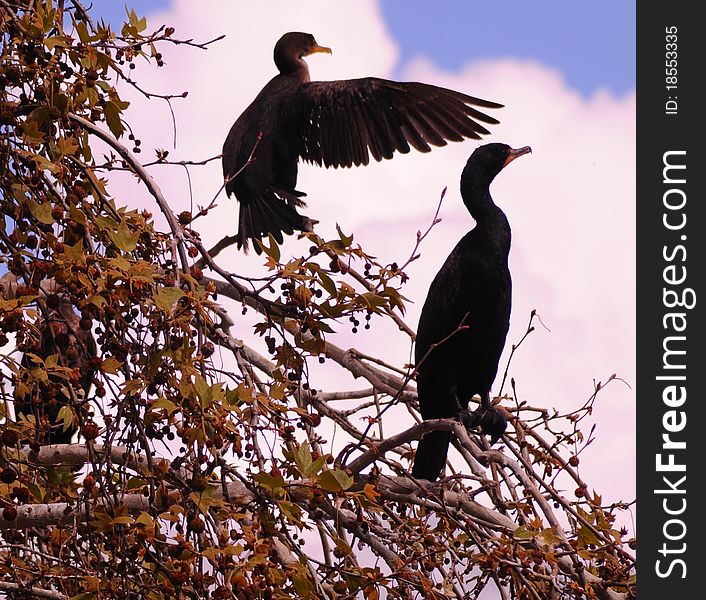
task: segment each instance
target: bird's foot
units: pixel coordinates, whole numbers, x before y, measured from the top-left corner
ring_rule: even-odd
[[[499,439],[506,429],[507,425],[507,421],[501,412],[492,406],[482,406],[474,411],[463,410],[459,413],[459,417],[464,426],[469,430],[479,426],[482,434],[490,435],[490,441],[491,445]]]
[[[460,409],[457,418],[464,426],[467,430],[471,430],[480,425],[481,420],[478,411],[472,412],[466,409]]]

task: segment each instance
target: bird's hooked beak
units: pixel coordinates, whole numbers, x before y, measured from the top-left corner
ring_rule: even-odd
[[[517,158],[521,156],[533,152],[530,146],[526,146],[516,149],[512,149],[512,148],[508,151],[508,155],[503,165],[503,168],[507,166],[511,162]]]
[[[308,51],[304,56],[308,56],[315,53],[325,53],[332,54],[332,52],[331,48],[327,47],[319,46],[318,44],[314,44]]]

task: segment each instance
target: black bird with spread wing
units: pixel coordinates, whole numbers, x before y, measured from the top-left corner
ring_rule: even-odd
[[[460,240],[432,282],[420,318],[415,347],[415,362],[417,366],[417,386],[420,409],[423,419],[458,418],[469,428],[480,426],[483,433],[491,434],[491,444],[500,437],[506,428],[505,418],[491,405],[490,392],[508,331],[511,306],[511,279],[508,262],[511,239],[511,230],[505,214],[493,201],[489,189],[491,182],[510,161],[532,151],[529,147],[513,149],[504,144],[493,143],[482,146],[473,152],[463,171],[461,179],[461,193],[465,205],[476,222],[476,226]],[[451,433],[447,431],[432,431],[421,439],[416,452],[412,473],[414,477],[433,481],[438,478],[445,464]],[[481,396],[481,407],[471,414],[467,409],[469,401],[475,393]]]
[[[233,125],[224,143],[222,161],[227,195],[235,194],[240,204],[239,226],[236,238],[239,247],[247,248],[248,240],[257,240],[271,233],[280,244],[284,234],[311,230],[311,221],[295,209],[303,205],[302,192],[295,190],[298,158],[324,167],[348,167],[368,164],[371,156],[377,161],[392,158],[395,152],[408,153],[411,147],[428,153],[432,146],[444,146],[449,141],[461,141],[465,138],[478,139],[489,131],[479,123],[498,124],[496,120],[473,107],[498,108],[502,105],[436,86],[414,82],[397,82],[376,78],[311,82],[308,68],[303,57],[319,52],[331,53],[330,49],[318,45],[311,34],[291,32],[281,37],[274,48],[274,60],[279,72],[264,88]]]

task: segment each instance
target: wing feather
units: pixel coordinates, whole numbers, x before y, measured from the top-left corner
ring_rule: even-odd
[[[441,87],[414,82],[401,83],[375,78],[305,83],[297,92],[296,104],[302,112],[302,125],[299,155],[304,160],[328,167],[345,167],[368,164],[371,155],[377,161],[392,158],[395,152],[407,153],[412,147],[421,152],[430,152],[430,145],[442,146],[451,141],[461,141],[466,138],[478,139],[489,131],[479,123],[498,124],[496,119],[487,115],[476,108],[498,108],[502,105]]]

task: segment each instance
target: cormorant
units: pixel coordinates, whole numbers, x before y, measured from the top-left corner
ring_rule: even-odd
[[[39,338],[30,342],[29,347],[22,356],[21,365],[29,370],[37,365],[28,354],[34,354],[44,360],[53,355],[60,354],[59,365],[75,370],[75,374],[65,379],[52,376],[46,381],[41,381],[22,394],[16,393],[14,400],[15,414],[34,415],[37,425],[35,440],[41,445],[70,443],[73,436],[78,430],[75,424],[65,428],[63,421],[59,419],[59,413],[62,407],[72,404],[68,389],[72,384],[74,390],[83,390],[83,398],[86,398],[92,384],[95,372],[91,359],[97,355],[97,346],[91,331],[81,327],[81,320],[68,300],[60,299],[54,296],[57,304],[48,309],[48,319],[39,322]]]
[[[413,147],[422,152],[430,152],[430,145],[443,146],[449,141],[461,141],[465,138],[478,139],[489,131],[478,122],[495,125],[499,122],[473,107],[498,108],[502,105],[436,86],[414,82],[396,82],[372,77],[352,80],[311,82],[307,65],[303,57],[319,52],[331,53],[330,49],[318,45],[311,34],[290,31],[281,37],[274,48],[274,60],[279,72],[263,89],[232,126],[224,143],[222,160],[226,192],[235,195],[240,204],[237,244],[247,250],[248,239],[260,239],[271,233],[280,244],[283,240],[282,233],[311,230],[312,221],[297,212],[296,208],[304,205],[302,198],[305,194],[296,190],[298,158],[327,167],[348,167],[368,164],[370,154],[376,161],[392,158],[395,151],[406,153]]]
[[[423,419],[451,418],[458,417],[469,428],[480,425],[482,433],[490,434],[493,444],[507,428],[505,418],[490,403],[490,392],[508,331],[511,306],[511,275],[507,264],[512,235],[505,213],[493,202],[489,189],[490,184],[500,171],[514,159],[532,151],[529,147],[514,149],[505,144],[494,143],[479,147],[471,155],[461,175],[461,194],[465,205],[476,222],[476,226],[460,240],[433,280],[420,316],[415,347],[415,362],[417,366],[417,386],[420,409]],[[437,479],[445,464],[451,433],[446,431],[434,431],[426,434],[418,445],[412,472],[414,477],[433,481]],[[481,396],[481,407],[471,414],[467,409],[469,401],[475,393]]]

